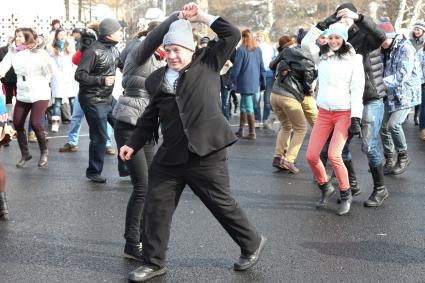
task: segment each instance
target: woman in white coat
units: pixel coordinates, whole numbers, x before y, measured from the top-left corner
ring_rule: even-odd
[[[71,107],[71,114],[73,109],[72,108],[75,97],[78,91],[78,85],[74,78],[75,70],[72,61],[72,56],[75,52],[72,44],[69,43],[66,38],[66,32],[61,27],[55,31],[55,33],[51,48],[51,54],[56,68],[55,71],[55,75],[52,79],[51,85],[52,89],[53,106],[52,117],[52,132],[58,132],[59,128],[61,113],[61,105],[65,103],[69,103]]]
[[[318,59],[318,72],[319,90],[317,96],[317,105],[319,109],[317,120],[312,130],[307,151],[307,159],[322,193],[318,206],[324,206],[335,191],[327,175],[323,164],[320,158],[320,153],[329,136],[333,132],[328,152],[328,158],[336,175],[340,190],[341,202],[337,214],[342,215],[348,213],[350,209],[352,198],[347,170],[342,159],[342,151],[348,137],[349,132],[354,135],[360,133],[360,120],[362,116],[363,106],[362,99],[365,81],[361,54],[356,54],[352,46],[347,42],[348,36],[347,27],[340,23],[336,23],[327,29],[328,43],[319,49],[309,48],[315,45],[321,31],[314,26],[303,40],[302,47],[313,52],[312,57]]]
[[[17,134],[18,142],[22,155],[21,160],[15,165],[19,168],[24,167],[27,161],[32,158],[28,148],[28,143],[24,126],[26,119],[30,111],[30,121],[35,132],[41,153],[38,165],[40,167],[46,166],[48,159],[48,153],[45,134],[43,126],[41,122],[49,103],[51,94],[49,83],[53,74],[53,66],[51,58],[45,50],[37,45],[37,35],[31,28],[21,28],[16,30],[15,44],[11,46],[10,50],[5,57],[0,63],[0,77],[3,77],[8,70],[13,67],[17,76],[17,100],[14,113],[13,121]]]

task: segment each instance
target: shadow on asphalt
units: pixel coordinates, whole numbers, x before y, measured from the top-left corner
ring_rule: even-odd
[[[338,257],[348,258],[371,261],[371,262],[390,263],[394,263],[403,265],[410,264],[425,264],[425,248],[407,246],[407,245],[381,241],[375,241],[367,240],[369,241],[349,242],[305,242],[300,244],[302,247],[315,250],[322,254]]]

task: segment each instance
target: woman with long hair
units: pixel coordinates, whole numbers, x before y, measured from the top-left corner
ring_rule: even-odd
[[[330,26],[327,31],[328,43],[320,47],[320,51],[316,51],[320,56],[313,56],[313,58],[319,58],[318,67],[319,90],[317,96],[317,103],[319,110],[317,120],[312,130],[307,151],[307,160],[317,181],[322,194],[318,207],[324,206],[335,191],[326,173],[325,168],[320,158],[320,153],[329,136],[333,132],[328,151],[328,158],[336,175],[339,186],[341,198],[340,206],[337,212],[338,215],[343,215],[349,212],[352,199],[347,169],[344,165],[342,158],[342,151],[348,137],[349,133],[353,135],[360,134],[360,120],[362,116],[363,106],[362,99],[365,81],[362,60],[362,56],[356,53],[351,45],[347,42],[348,36],[348,28],[339,22]],[[316,40],[322,32],[317,28],[313,26],[304,39],[302,46],[306,47],[316,44]]]
[[[0,77],[3,77],[8,70],[13,67],[17,76],[17,101],[15,107],[13,121],[14,126],[17,132],[17,137],[22,157],[20,161],[15,165],[21,169],[32,157],[29,151],[27,139],[24,126],[26,119],[30,111],[30,121],[35,132],[41,153],[38,166],[43,167],[47,165],[48,157],[46,138],[43,126],[41,122],[49,103],[51,94],[49,83],[53,74],[53,63],[46,50],[37,44],[37,35],[31,28],[21,28],[16,31],[15,43],[0,64]]]
[[[55,33],[51,48],[51,56],[55,64],[57,71],[51,83],[53,101],[52,122],[52,132],[59,132],[59,127],[61,115],[61,105],[65,103],[69,103],[72,114],[75,96],[77,92],[77,85],[73,77],[75,72],[72,62],[72,56],[74,52],[73,44],[70,44],[66,37],[66,33],[64,29],[58,28]]]
[[[236,86],[236,92],[241,94],[240,111],[240,126],[236,136],[249,139],[256,139],[254,108],[254,100],[259,96],[260,88],[260,84],[265,85],[265,70],[263,62],[261,49],[258,47],[251,31],[249,29],[242,31],[242,41],[240,46],[236,51],[235,61],[231,75],[231,82],[235,82]],[[249,133],[246,137],[244,135],[244,126],[248,119]]]

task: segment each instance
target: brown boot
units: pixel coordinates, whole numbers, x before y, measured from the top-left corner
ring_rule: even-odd
[[[249,133],[248,135],[243,138],[254,140],[256,139],[255,122],[255,117],[254,113],[251,113],[248,117]]]
[[[17,133],[17,137],[18,143],[21,153],[21,159],[16,165],[17,168],[21,168],[25,167],[26,162],[30,160],[32,157],[30,153],[29,152],[28,143],[25,131],[18,131]]]
[[[40,150],[40,158],[38,164],[39,167],[43,167],[47,165],[48,161],[48,153],[46,140],[46,136],[44,132],[45,131],[36,131],[35,134],[37,138]]]
[[[240,115],[240,125],[239,130],[234,134],[239,137],[243,137],[244,135],[244,128],[247,120],[247,116],[245,112],[241,112]]]

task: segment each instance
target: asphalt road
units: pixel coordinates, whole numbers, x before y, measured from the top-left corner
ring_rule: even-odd
[[[250,271],[239,273],[232,271],[233,263],[239,256],[239,249],[190,189],[186,188],[174,217],[168,255],[168,274],[151,282],[392,282],[425,282],[425,166],[424,143],[417,138],[417,130],[410,120],[406,126],[410,155],[413,161],[407,172],[397,177],[387,177],[386,181],[390,196],[381,208],[364,208],[362,204],[372,192],[372,180],[368,170],[366,157],[361,153],[359,140],[355,140],[352,149],[354,162],[363,193],[355,199],[350,214],[342,217],[335,214],[336,195],[328,209],[317,210],[315,206],[319,193],[304,157],[307,139],[296,162],[302,171],[297,175],[276,171],[271,165],[274,149],[275,134],[259,129],[257,141],[241,140],[229,149],[229,163],[232,193],[261,233],[267,237],[268,241],[258,265]],[[122,258],[125,209],[132,188],[129,178],[118,178],[116,157],[106,156],[104,174],[108,179],[107,184],[93,184],[85,178],[88,154],[87,127],[83,128],[79,153],[59,153],[58,149],[64,144],[67,126],[49,140],[49,168],[37,168],[38,150],[36,143],[30,146],[34,158],[24,170],[14,167],[20,156],[16,141],[0,152],[1,162],[5,165],[8,176],[7,186],[10,210],[9,221],[0,221],[0,282],[127,282],[127,273],[138,267],[138,263]]]

